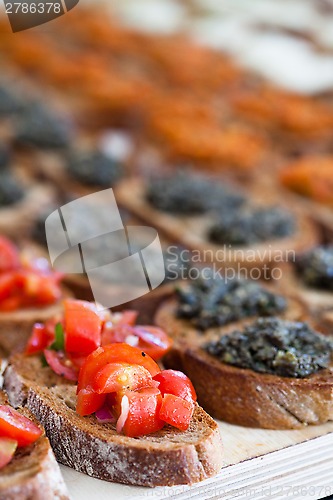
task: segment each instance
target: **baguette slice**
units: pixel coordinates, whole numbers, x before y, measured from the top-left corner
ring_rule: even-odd
[[[202,215],[186,216],[170,214],[156,209],[145,199],[145,181],[139,178],[131,178],[119,183],[115,189],[117,202],[126,209],[174,241],[178,242],[190,250],[201,253],[203,263],[217,263],[224,266],[237,269],[242,268],[269,269],[275,266],[280,268],[280,263],[289,260],[293,257],[295,252],[303,252],[318,243],[318,233],[317,229],[308,216],[304,215],[294,203],[286,202],[284,206],[292,212],[296,220],[297,227],[294,234],[285,238],[281,238],[257,244],[253,247],[240,247],[211,243],[207,238],[207,231],[214,220],[214,214],[210,212]],[[281,205],[281,199],[271,196],[267,198],[267,191],[253,190],[251,194],[254,200],[264,206],[275,204]]]
[[[94,416],[81,417],[75,413],[76,399],[76,385],[55,374],[49,367],[42,367],[38,356],[28,358],[18,354],[11,358],[5,373],[4,385],[14,406],[25,404],[44,426],[58,461],[79,471],[100,479],[134,485],[157,486],[194,483],[215,475],[222,466],[223,451],[219,429],[213,419],[197,404],[189,429],[184,432],[167,425],[161,431],[138,438],[130,438],[116,432],[114,423],[99,424]]]
[[[33,326],[36,322],[44,322],[48,319],[52,318],[61,317],[63,313],[63,305],[62,299],[46,307],[41,307],[21,309],[16,311],[4,312],[0,312],[0,354],[6,356],[14,352],[23,350],[31,334]],[[71,296],[64,288],[64,296]]]
[[[24,448],[18,449],[10,463],[0,470],[0,500],[68,500],[69,498],[67,490],[48,440],[43,432],[41,437],[33,444]],[[41,426],[27,408],[19,408],[19,412]],[[5,393],[0,391],[0,404],[9,404]]]
[[[273,429],[288,429],[301,428],[306,424],[319,424],[333,419],[333,367],[319,372],[306,379],[287,378],[268,374],[260,374],[252,370],[235,367],[221,362],[201,348],[203,343],[219,338],[221,334],[226,334],[243,327],[254,319],[245,320],[220,328],[210,329],[201,334],[187,321],[175,317],[176,300],[171,300],[163,305],[157,313],[155,323],[165,330],[167,334],[174,337],[174,345],[163,359],[165,367],[182,370],[189,376],[196,390],[200,404],[213,416],[231,423],[246,426]],[[291,301],[283,317],[290,320],[297,320],[303,318],[303,310]]]

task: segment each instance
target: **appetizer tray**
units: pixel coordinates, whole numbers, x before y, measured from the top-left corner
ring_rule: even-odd
[[[61,466],[62,473],[69,490],[72,500],[89,500],[93,499],[104,500],[112,498],[117,500],[146,498],[161,499],[173,498],[178,500],[193,499],[256,499],[319,499],[333,494],[333,422],[318,426],[310,426],[300,430],[277,431],[246,428],[218,422],[223,440],[225,451],[224,466],[216,477],[191,486],[182,486],[150,488],[136,487],[101,481],[76,472],[66,466]]]

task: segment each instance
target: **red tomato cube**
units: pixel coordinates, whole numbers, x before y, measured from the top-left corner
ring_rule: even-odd
[[[159,414],[160,418],[167,423],[183,431],[187,430],[190,424],[194,409],[194,404],[179,397],[172,394],[164,394]]]

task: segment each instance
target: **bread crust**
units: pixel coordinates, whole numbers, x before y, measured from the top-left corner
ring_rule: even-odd
[[[189,322],[175,317],[176,300],[170,300],[163,305],[156,314],[155,323],[166,331],[170,336],[174,337],[174,346],[163,358],[163,362],[167,368],[183,370],[190,378],[196,390],[199,403],[214,417],[238,425],[271,429],[288,429],[301,428],[307,424],[321,424],[333,418],[333,366],[305,379],[288,378],[267,374],[260,374],[252,370],[235,367],[221,362],[204,351],[201,347],[204,342],[217,339],[221,335],[243,327],[252,322],[253,318],[233,323],[221,328],[212,328],[203,333],[198,332]],[[303,307],[297,308],[293,301],[284,315],[286,319],[295,320],[303,319]]]
[[[36,442],[29,446],[18,450],[10,463],[0,470],[0,500],[69,500],[68,492],[48,440],[44,433]],[[40,426],[40,425],[27,408],[21,409],[17,410],[32,420]],[[0,392],[0,404],[10,404],[4,394]]]
[[[144,486],[169,486],[177,484],[190,484],[200,481],[216,474],[222,466],[223,450],[219,429],[213,419],[201,408],[197,405],[189,428],[185,433],[167,425],[159,432],[138,438],[130,438],[116,432],[114,424],[97,424],[95,416],[81,417],[75,413],[76,397],[76,386],[68,381],[63,384],[64,379],[54,374],[50,368],[42,368],[36,381],[31,380],[34,376],[32,369],[37,368],[38,357],[26,358],[17,353],[10,361],[5,373],[4,383],[12,404],[26,404],[44,426],[58,461],[88,475],[104,480]]]

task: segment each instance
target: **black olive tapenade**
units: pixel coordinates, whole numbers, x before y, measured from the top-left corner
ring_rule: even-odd
[[[200,278],[192,282],[185,289],[181,288],[177,289],[178,301],[178,305],[176,313],[177,317],[190,320],[198,329],[205,330],[212,327],[225,325],[234,321],[253,316],[269,316],[281,313],[287,308],[287,302],[283,297],[275,294],[264,288],[257,282],[238,279],[226,280],[221,277],[217,279],[206,279]]]
[[[311,287],[320,289],[333,291],[333,245],[329,245],[327,246],[320,246],[298,257],[295,262],[295,266],[297,273],[305,284]]]
[[[200,175],[191,173],[185,170],[181,170],[170,176],[151,180],[146,195],[147,199],[155,208],[166,212],[184,214],[188,215],[205,213],[210,210],[222,208],[236,208],[243,204],[245,200],[245,196],[230,186],[223,185],[213,180]]]
[[[235,331],[226,335],[221,335],[220,339],[204,345],[205,350],[210,354],[218,358],[221,362],[242,368],[250,369],[260,373],[268,373],[285,377],[304,378],[328,367],[331,361],[331,356],[333,349],[333,342],[331,338],[325,337],[312,329],[307,323],[286,321],[276,318],[260,318],[252,324],[245,327],[244,331]]]
[[[22,103],[19,98],[5,87],[6,86],[0,85],[0,116],[5,116],[14,114],[18,112],[22,107]]]
[[[10,152],[8,148],[5,145],[1,144],[0,144],[0,169],[1,171],[6,168],[9,167],[11,158]]]
[[[97,150],[93,150],[91,151],[80,151],[72,152],[68,157],[66,168],[68,173],[77,180],[86,185],[91,185],[101,187],[114,186],[121,176],[121,165],[114,159]]]
[[[261,208],[247,208],[243,210],[225,212],[220,221],[216,223],[210,228],[208,236],[210,241],[219,244],[231,244],[239,246],[252,244],[274,239],[287,237],[293,233],[295,226],[295,221],[293,216],[287,211],[283,209],[275,207]]]
[[[51,113],[37,102],[27,104],[21,112],[17,115],[16,119],[15,140],[20,143],[26,144],[41,148],[52,149],[64,148],[68,146],[71,137],[71,131],[68,123],[58,116]]]
[[[10,206],[20,201],[24,196],[24,192],[23,188],[19,185],[18,181],[13,176],[9,170],[4,170],[0,172],[0,207]]]

